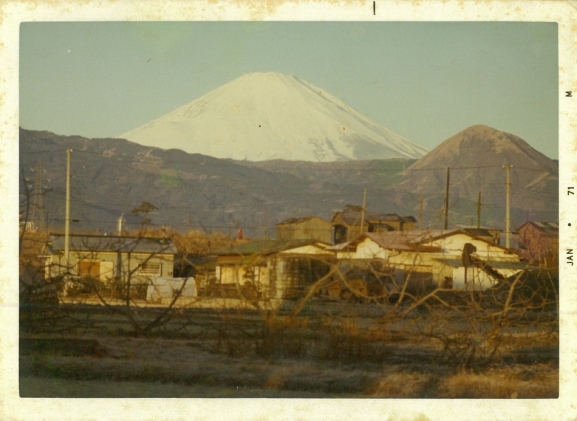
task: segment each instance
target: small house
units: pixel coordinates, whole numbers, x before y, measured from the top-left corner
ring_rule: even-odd
[[[558,223],[550,222],[527,221],[517,229],[519,240],[519,252],[527,259],[540,265],[550,267],[558,265],[559,247],[559,227]]]
[[[307,217],[292,218],[279,223],[276,225],[277,233],[276,238],[279,240],[306,239],[314,239],[329,244],[332,240],[332,223],[317,216],[309,216]]]
[[[47,276],[52,278],[67,275],[72,279],[85,277],[89,277],[101,281],[117,278],[125,280],[130,277],[134,283],[146,283],[153,276],[169,277],[173,276],[174,264],[174,256],[178,251],[170,239],[120,236],[85,235],[69,235],[69,262],[65,261],[65,236],[60,234],[51,234],[44,253],[47,269]]]
[[[307,286],[311,285],[323,276],[329,271],[329,265],[333,258],[333,253],[326,251],[327,244],[316,240],[306,239],[294,240],[268,240],[254,241],[214,252],[217,257],[215,274],[216,282],[215,288],[220,289],[221,293],[228,294],[234,297],[236,292],[243,290],[249,295],[265,299],[292,298],[303,294]]]
[[[374,233],[394,231],[409,231],[414,230],[417,220],[411,216],[400,216],[394,213],[389,214],[385,213],[371,213],[367,212],[363,215],[361,211],[344,211],[336,213],[332,219],[333,234],[332,243],[337,244],[352,240],[363,233]]]
[[[377,261],[391,272],[397,285],[409,281],[414,285],[419,284],[459,289],[484,289],[494,284],[493,272],[489,273],[488,267],[478,267],[467,265],[462,261],[463,251],[468,243],[475,251],[475,256],[490,267],[498,271],[499,276],[508,277],[527,267],[526,263],[521,262],[518,255],[509,250],[486,239],[474,236],[463,230],[443,230],[395,232],[366,233],[349,242],[333,246],[328,249],[334,252],[339,261]]]

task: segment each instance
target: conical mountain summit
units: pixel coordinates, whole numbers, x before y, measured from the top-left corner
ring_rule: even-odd
[[[497,209],[503,207],[505,202],[506,176],[504,165],[512,165],[510,172],[511,205],[520,209],[541,211],[546,210],[551,211],[551,218],[555,219],[558,206],[557,200],[558,182],[558,162],[547,157],[532,147],[525,141],[517,136],[482,125],[474,125],[449,138],[405,170],[402,182],[394,188],[398,193],[404,192],[413,197],[412,202],[418,201],[418,195],[423,193],[425,200],[435,198],[440,200],[444,197],[446,185],[447,167],[450,167],[450,193],[451,203],[456,203],[459,198],[477,201],[478,193],[482,191],[483,203]],[[398,201],[406,203],[410,201],[407,195],[396,196]]]
[[[558,164],[535,149],[522,139],[512,134],[500,131],[485,125],[474,125],[460,132],[446,140],[412,165],[408,170],[416,170],[437,167],[464,167],[501,166],[507,164],[515,164],[537,170],[554,171],[558,170]]]
[[[276,159],[325,162],[358,159],[418,158],[427,153],[425,148],[408,140],[362,115],[323,90],[294,76],[269,72],[246,74],[171,112],[149,123],[119,136],[143,145],[169,149],[174,148],[215,157],[239,160],[260,161]]]

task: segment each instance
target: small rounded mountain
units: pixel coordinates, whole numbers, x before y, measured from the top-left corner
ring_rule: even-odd
[[[417,201],[420,193],[426,199],[442,200],[445,194],[448,166],[450,170],[450,198],[452,205],[456,205],[459,198],[475,201],[481,191],[484,203],[502,207],[505,201],[506,179],[505,165],[513,165],[510,171],[511,205],[527,211],[536,210],[550,210],[553,216],[557,208],[558,173],[559,169],[558,162],[545,156],[519,137],[484,125],[474,125],[449,138],[405,170],[402,182],[395,187],[396,195],[395,200],[399,202]]]
[[[443,167],[477,167],[486,166],[491,167],[509,164],[545,171],[558,171],[558,163],[539,152],[518,136],[495,129],[485,125],[474,125],[460,132],[446,140],[411,166],[408,170],[416,170]]]

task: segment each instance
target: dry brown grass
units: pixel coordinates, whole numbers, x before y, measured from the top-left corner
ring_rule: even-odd
[[[484,398],[488,399],[521,398],[525,399],[540,398],[558,398],[558,369],[550,369],[542,368],[532,372],[532,370],[525,370],[521,371],[512,369],[498,370],[478,374],[462,372],[441,380],[439,387],[439,397],[446,398]]]
[[[320,358],[282,356],[269,359],[256,356],[249,351],[230,356],[226,350],[215,350],[216,338],[201,338],[194,340],[151,338],[130,338],[110,336],[94,336],[107,352],[99,356],[45,354],[23,355],[20,360],[20,374],[26,376],[84,381],[130,381],[142,383],[143,390],[153,383],[177,384],[227,388],[254,388],[254,397],[264,396],[261,392],[284,391],[301,392],[304,398],[307,393],[352,394],[358,397],[389,398],[555,398],[558,390],[558,370],[555,364],[510,365],[455,373],[454,368],[429,360],[403,344],[392,345],[382,352],[390,355],[386,362],[371,361],[365,357],[340,360]]]
[[[380,398],[418,398],[426,396],[430,393],[429,388],[434,379],[434,375],[419,373],[406,373],[401,372],[394,373],[384,377],[376,383],[374,387],[370,389],[370,393],[371,397]]]

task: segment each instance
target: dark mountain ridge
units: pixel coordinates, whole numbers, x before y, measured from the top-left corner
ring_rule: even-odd
[[[450,225],[476,223],[476,203],[478,191],[483,193],[482,224],[498,228],[504,227],[505,179],[504,163],[511,163],[512,207],[512,224],[516,227],[528,219],[557,221],[558,205],[558,163],[544,156],[517,137],[483,126],[473,126],[449,139],[418,161],[399,159],[333,162],[274,161],[254,162],[219,159],[174,149],[165,150],[144,146],[121,139],[89,139],[79,136],[61,136],[48,132],[20,129],[20,164],[29,186],[34,187],[35,168],[39,159],[43,169],[42,185],[52,190],[43,196],[43,214],[49,227],[56,229],[64,226],[66,148],[72,148],[71,218],[77,220],[72,229],[96,228],[113,233],[118,218],[124,213],[127,228],[135,228],[140,221],[129,213],[144,200],[159,208],[150,218],[156,226],[165,225],[181,230],[191,228],[235,233],[241,227],[249,236],[274,236],[274,224],[293,217],[315,215],[328,219],[348,204],[361,205],[363,189],[367,188],[367,211],[411,214],[418,219],[420,194],[423,194],[423,227],[441,228],[447,165],[451,167]]]
[[[528,219],[558,220],[558,161],[552,160],[533,148],[519,137],[482,125],[477,125],[468,128],[451,137],[409,167],[403,174],[403,179],[393,190],[392,194],[396,203],[402,203],[413,209],[418,209],[420,193],[424,194],[425,208],[430,204],[436,208],[442,207],[447,177],[447,167],[450,167],[450,211],[454,211],[458,221],[460,216],[466,217],[458,223],[469,223],[472,215],[476,223],[476,202],[480,191],[482,196],[484,221],[490,225],[497,225],[503,221],[506,196],[506,171],[503,165],[512,165],[510,172],[510,201],[515,214],[515,223],[519,224]],[[463,206],[470,208],[468,212],[464,211]]]
[[[321,170],[323,177],[305,176],[293,167],[285,172],[257,166],[247,162],[218,159],[198,154],[190,154],[174,149],[166,150],[143,146],[121,139],[89,139],[78,136],[59,136],[52,133],[20,129],[20,164],[29,183],[34,183],[34,169],[39,159],[43,169],[43,187],[53,189],[43,197],[44,217],[51,228],[64,226],[66,148],[72,148],[71,219],[79,220],[72,228],[100,228],[105,231],[114,230],[118,218],[123,214],[129,226],[135,227],[139,221],[128,214],[143,201],[150,202],[160,209],[151,216],[155,225],[169,225],[176,229],[194,228],[235,232],[240,227],[250,235],[274,235],[274,224],[290,217],[306,215],[316,215],[326,218],[349,203],[357,203],[362,197],[362,189],[353,183],[343,184],[338,181],[346,174],[361,178],[367,171],[384,187],[392,186],[392,180],[385,186],[382,181],[397,179],[401,171],[407,167],[403,160],[384,160],[376,164],[372,161],[338,162],[338,169]],[[315,163],[307,163],[311,169]]]

